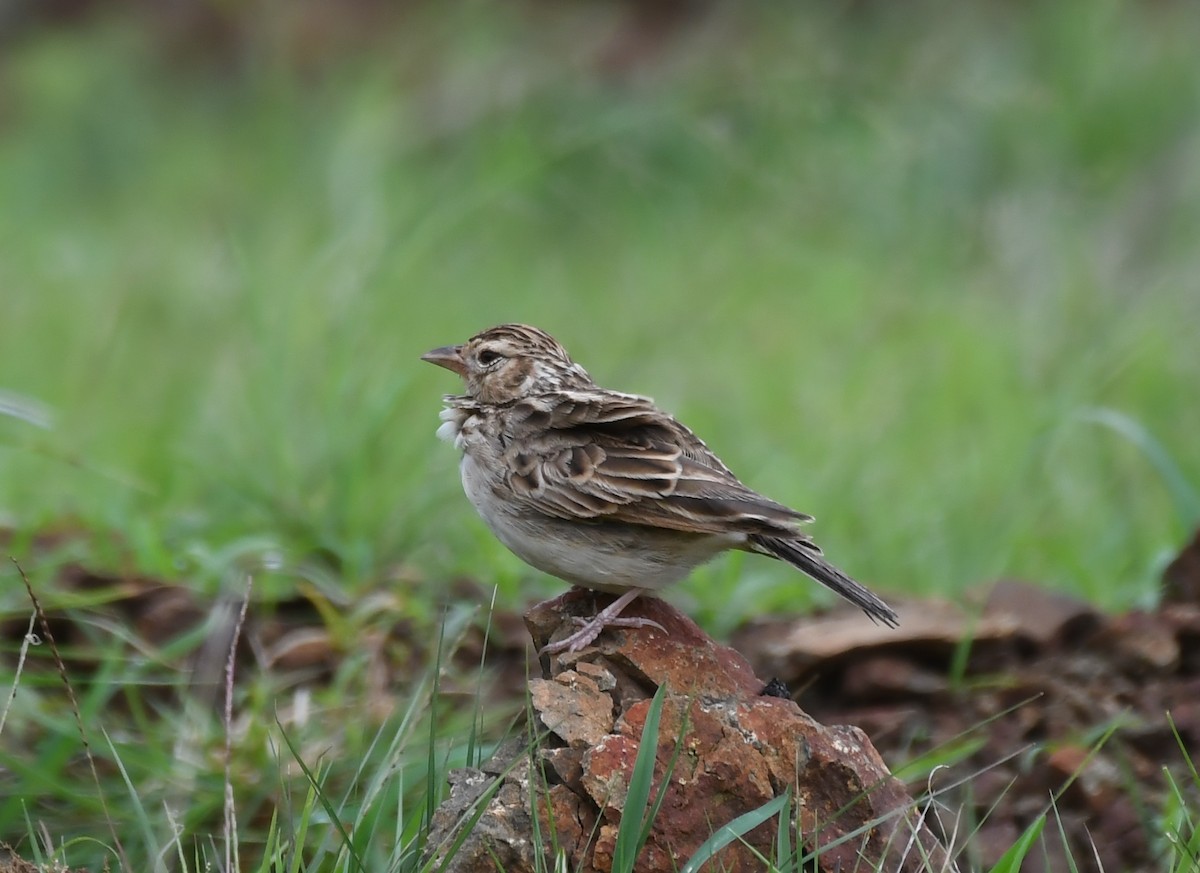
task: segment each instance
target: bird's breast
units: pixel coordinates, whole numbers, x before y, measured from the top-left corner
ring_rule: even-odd
[[[437,430],[438,438],[454,444],[458,449],[463,450],[463,430],[472,416],[469,411],[458,407],[449,406],[440,411],[439,417],[442,423]]]

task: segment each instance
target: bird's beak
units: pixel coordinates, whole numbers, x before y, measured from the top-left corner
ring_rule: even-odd
[[[421,356],[421,360],[432,363],[452,371],[462,377],[466,376],[466,364],[462,357],[462,346],[444,346],[430,351]]]

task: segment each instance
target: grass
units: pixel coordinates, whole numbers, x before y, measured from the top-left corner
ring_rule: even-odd
[[[300,72],[267,43],[251,47],[236,75],[185,68],[154,50],[135,23],[117,18],[76,29],[38,32],[5,47],[0,75],[0,520],[48,606],[83,605],[51,581],[69,560],[238,594],[249,572],[264,603],[302,594],[342,605],[387,588],[395,613],[436,629],[453,576],[481,578],[511,608],[561,587],[527,569],[491,539],[460,494],[452,450],[433,439],[440,393],[456,389],[449,375],[418,363],[419,353],[503,320],[526,320],[554,332],[603,384],[652,395],[691,424],[750,484],[818,516],[814,532],[834,560],[885,594],[953,596],[999,575],[1030,578],[1116,608],[1152,601],[1162,561],[1198,520],[1188,497],[1199,483],[1196,326],[1200,321],[1199,73],[1194,62],[1195,10],[1180,2],[1142,6],[1105,1],[843,12],[821,6],[717,12],[634,83],[606,84],[575,59],[591,38],[587,11],[557,13],[538,26],[507,9],[469,2],[378,37],[379,50]],[[219,720],[185,720],[157,691],[181,687],[180,651],[131,657],[119,630],[88,619],[78,647],[99,666],[75,681],[98,755],[125,768],[153,832],[166,835],[165,803],[186,835],[207,833],[221,795]],[[81,750],[52,673],[26,670],[0,739],[8,790],[0,792],[0,837],[40,822],[77,857],[94,858],[95,797],[78,797],[70,775]],[[368,693],[352,641],[390,617],[357,610],[337,631],[351,654],[311,720],[290,733],[308,764],[337,748],[322,777],[348,791],[347,760],[405,773],[388,816],[420,794],[422,776],[464,751],[376,759],[375,726],[346,722]],[[826,599],[788,570],[756,557],[718,561],[670,594],[715,634],[766,610],[801,610]],[[299,693],[261,675],[244,688],[237,748],[243,846],[284,787],[306,808],[276,733]],[[0,566],[0,609],[24,626],[30,612],[14,570]],[[31,538],[51,529],[80,535],[49,553]],[[105,770],[113,803],[130,804],[118,772]]]
[[[270,69],[237,82],[145,76],[159,61],[122,30],[44,37],[13,50],[4,70],[11,131],[0,151],[6,315],[0,352],[4,390],[48,409],[51,429],[8,418],[0,434],[3,512],[22,530],[74,516],[85,528],[118,531],[145,570],[214,585],[233,559],[276,548],[293,562],[319,555],[351,591],[374,587],[398,561],[416,566],[433,588],[450,572],[498,579],[507,602],[523,602],[529,573],[486,536],[458,492],[452,452],[432,439],[440,393],[456,388],[449,376],[415,361],[421,351],[505,319],[526,319],[553,330],[603,382],[652,395],[691,422],[748,481],[819,516],[815,532],[834,557],[885,591],[950,594],[1001,573],[1035,578],[1119,606],[1150,595],[1159,552],[1176,544],[1193,518],[1180,518],[1151,462],[1108,433],[1080,423],[1084,410],[1116,409],[1155,435],[1195,482],[1200,472],[1186,450],[1200,414],[1187,400],[1195,375],[1197,171],[1184,157],[1197,134],[1197,85],[1181,7],[1143,17],[1104,3],[1093,10],[957,13],[928,35],[886,15],[856,23],[822,15],[754,16],[720,64],[703,63],[705,45],[640,91],[607,88],[520,54],[486,16],[449,44],[449,59],[415,85],[396,84],[383,57],[301,86]],[[724,613],[730,590],[749,577],[746,613],[809,602],[811,589],[782,568],[757,560],[703,575],[685,589],[703,611]],[[492,83],[507,73],[526,83],[519,99],[503,102]]]

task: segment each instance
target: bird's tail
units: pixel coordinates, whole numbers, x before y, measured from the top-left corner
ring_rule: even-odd
[[[866,612],[868,616],[890,627],[897,627],[899,622],[897,613],[881,599],[864,586],[849,577],[824,559],[819,548],[809,541],[776,537],[765,535],[751,535],[750,540],[758,550],[789,563]]]

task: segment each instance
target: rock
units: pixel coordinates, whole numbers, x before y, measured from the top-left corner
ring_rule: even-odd
[[[1180,647],[1168,620],[1160,613],[1149,613],[1142,611],[1133,611],[1110,620],[1109,624],[1090,641],[1090,646],[1097,651],[1109,653],[1125,673],[1135,677],[1174,671],[1180,660]]]
[[[0,873],[39,873],[46,868],[40,867],[22,858],[6,843],[0,841]],[[89,873],[81,868],[77,870],[67,868],[63,866],[56,866],[52,868],[63,873]]]
[[[787,697],[763,696],[764,683],[736,651],[713,643],[695,624],[661,600],[643,597],[628,610],[666,628],[608,629],[585,651],[543,660],[544,677],[528,683],[539,742],[530,756],[528,740],[501,748],[484,770],[456,771],[451,777],[451,796],[435,815],[429,844],[448,872],[495,871],[497,861],[507,873],[553,868],[552,846],[565,858],[568,869],[589,873],[609,872],[622,815],[642,816],[643,809],[626,809],[628,788],[654,693],[666,686],[656,754],[654,798],[674,761],[664,798],[635,868],[646,873],[678,870],[719,827],[791,790],[794,814],[791,844],[819,858],[805,870],[885,869],[892,871],[955,868],[902,785],[892,777],[867,737],[855,727],[819,725]],[[588,615],[594,597],[573,592],[533,609],[525,619],[538,650],[555,635],[572,630],[572,614]],[[757,852],[773,858],[778,819],[771,819],[724,849],[706,869],[749,872],[764,869]],[[481,802],[487,806],[452,858],[445,854],[458,828]],[[537,808],[537,837],[531,811]]]
[[[770,617],[750,622],[734,634],[733,643],[762,670],[782,677],[796,687],[817,674],[839,669],[847,663],[869,656],[890,654],[897,651],[926,653],[934,661],[947,659],[968,635],[979,645],[1002,643],[1011,640],[1019,629],[1018,619],[1008,613],[977,616],[953,604],[942,601],[928,601],[916,608],[911,604],[899,603],[900,627],[892,628],[866,621],[859,610],[839,608],[827,614],[799,619],[795,617]]]
[[[1023,581],[1006,579],[996,582],[988,593],[984,615],[1011,623],[1016,634],[1027,639],[1040,650],[1061,643],[1069,644],[1086,637],[1101,624],[1101,616],[1095,607],[1083,600]]]
[[[841,680],[846,696],[852,699],[886,700],[938,695],[946,693],[950,687],[946,673],[926,669],[906,659],[893,656],[881,655],[874,657],[868,657],[848,665],[844,671]]]
[[[528,684],[534,710],[543,726],[571,747],[584,748],[593,746],[611,732],[613,725],[613,702],[607,693],[601,691],[595,681],[572,669],[559,674],[554,681],[542,679],[531,679]]]

